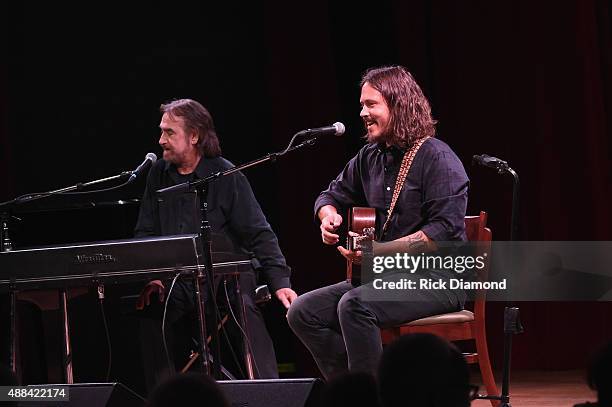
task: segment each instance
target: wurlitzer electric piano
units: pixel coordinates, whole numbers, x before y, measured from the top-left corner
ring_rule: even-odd
[[[201,282],[204,278],[204,264],[201,237],[196,234],[141,238],[125,238],[72,243],[76,236],[88,238],[93,235],[106,236],[130,236],[134,226],[139,202],[135,199],[126,201],[88,202],[52,208],[48,205],[36,208],[22,208],[4,213],[1,224],[0,277],[0,293],[8,293],[10,298],[9,359],[12,369],[16,373],[19,356],[17,351],[18,325],[17,300],[31,301],[42,307],[51,303],[59,310],[61,325],[62,380],[68,384],[74,383],[74,378],[68,301],[72,295],[95,291],[101,301],[105,295],[105,287],[136,283],[140,286],[153,279],[169,280],[179,274],[184,278],[195,277]],[[249,255],[234,253],[226,245],[213,246],[213,272],[215,276],[225,276],[237,279],[239,273],[251,270],[252,266]],[[245,345],[245,360],[252,363],[249,349]],[[210,359],[209,355],[200,359],[207,365]],[[10,221],[15,224],[14,233],[9,228]],[[75,228],[85,232],[75,235]],[[108,225],[114,223],[114,229],[110,231]],[[203,314],[199,321],[205,323]],[[32,234],[32,228],[39,232]],[[78,330],[78,326],[73,326],[73,330]]]

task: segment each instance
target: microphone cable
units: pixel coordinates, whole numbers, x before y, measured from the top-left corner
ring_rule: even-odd
[[[121,188],[131,183],[130,179],[116,186],[106,188],[102,189],[86,191],[82,191],[66,192],[60,195],[80,195],[84,194],[97,193],[106,192]]]
[[[231,306],[227,289],[227,282],[228,281],[224,280],[224,291],[227,303],[228,303],[229,310],[231,314],[234,321],[238,327],[241,332],[248,347],[250,351],[252,356],[252,360],[255,370],[257,377],[261,376],[260,375],[258,367],[256,363],[252,346],[248,336],[238,321],[233,310],[232,306]],[[245,357],[246,359],[246,354]]]
[[[173,288],[178,278],[182,274],[177,273],[173,279],[166,299],[165,300],[163,313],[162,318],[162,340],[165,354],[168,365],[170,372],[173,372],[175,368],[172,365],[168,348],[167,344],[166,335],[165,325],[166,321],[167,311],[168,304],[172,294]]]
[[[108,382],[110,378],[110,374],[112,365],[112,348],[109,331],[107,320],[105,313],[104,306],[104,284],[100,283],[97,288],[98,297],[103,324],[106,338],[107,342],[108,354],[108,360],[106,376],[106,382]]]
[[[224,338],[227,344],[233,360],[237,367],[242,378],[247,378],[242,368],[233,346],[230,340],[229,335],[223,322],[223,318],[221,316],[218,307],[216,310],[218,320],[221,321],[220,323]],[[227,306],[231,311],[231,305],[228,299]],[[226,282],[225,277],[224,279],[224,285]],[[227,295],[226,298],[227,300]]]
[[[119,189],[129,184],[130,182],[129,180],[125,182],[116,186],[106,188],[97,190],[85,191],[66,192],[60,195],[82,195],[95,193],[99,193],[111,191],[117,189]]]

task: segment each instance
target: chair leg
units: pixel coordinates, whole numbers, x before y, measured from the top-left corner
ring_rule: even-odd
[[[486,336],[486,331],[484,325],[484,316],[483,318],[483,322],[474,326],[475,330],[474,334],[478,356],[478,362],[483,382],[485,386],[488,395],[498,396],[499,394],[497,388],[490,361]],[[497,407],[499,404],[499,400],[491,400],[492,407]]]

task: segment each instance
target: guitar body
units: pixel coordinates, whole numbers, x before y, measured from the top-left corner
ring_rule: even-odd
[[[348,220],[348,230],[356,233],[360,236],[356,237],[347,236],[347,249],[352,250],[359,250],[357,241],[364,238],[373,239],[374,235],[376,216],[375,208],[361,207],[354,207],[349,209]],[[347,260],[347,281],[351,282],[353,286],[357,286],[361,285],[361,274],[360,265],[356,264],[349,260]]]

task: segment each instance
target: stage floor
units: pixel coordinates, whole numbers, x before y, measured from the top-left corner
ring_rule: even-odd
[[[596,394],[586,385],[586,373],[582,370],[573,370],[569,371],[518,371],[512,372],[510,380],[510,404],[514,407],[529,407],[533,406],[544,407],[571,407],[575,404],[596,400]],[[490,401],[476,400],[472,403],[472,407],[491,407]],[[502,373],[496,372],[495,376],[498,381],[499,390],[501,391],[500,381]]]

